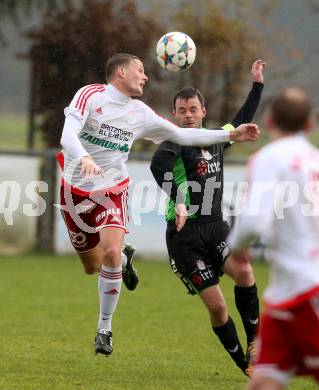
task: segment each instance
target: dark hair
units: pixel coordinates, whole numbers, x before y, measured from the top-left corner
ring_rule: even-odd
[[[106,80],[109,81],[114,77],[116,69],[121,66],[125,66],[129,64],[131,61],[136,60],[141,60],[136,56],[131,54],[123,53],[118,53],[109,58],[106,64]]]
[[[271,109],[271,115],[275,125],[282,131],[287,132],[296,132],[302,130],[306,125],[310,115],[311,111],[311,105],[309,99],[307,95],[302,89],[298,88],[287,88],[280,92],[272,101],[270,111]]]
[[[176,103],[177,99],[180,99],[189,100],[189,99],[197,96],[200,102],[202,107],[206,106],[205,105],[205,101],[204,97],[199,90],[192,87],[185,87],[177,92],[173,99],[173,108],[176,109]]]

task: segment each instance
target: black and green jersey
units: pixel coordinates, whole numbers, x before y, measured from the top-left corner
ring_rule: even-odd
[[[230,144],[216,144],[204,149],[197,147],[185,147],[166,141],[160,147],[161,152],[168,152],[176,157],[173,170],[173,182],[177,187],[177,197],[169,197],[166,212],[166,220],[170,221],[175,219],[175,203],[185,203],[188,210],[189,218],[216,220],[221,219],[222,215],[221,209],[223,190],[223,156],[224,148]],[[228,129],[234,126],[228,125]]]
[[[230,143],[219,144],[215,144],[205,148],[195,147],[185,147],[166,141],[159,146],[153,157],[151,165],[151,170],[155,179],[159,185],[169,195],[166,216],[166,220],[171,221],[175,220],[175,203],[185,203],[188,209],[188,218],[203,221],[218,220],[222,218],[223,176],[223,159],[224,149],[230,146]],[[263,88],[263,84],[255,82],[244,104],[238,112],[232,122],[223,128],[229,130],[243,123],[249,123],[252,119],[255,113],[259,103],[261,94]],[[170,172],[174,175],[166,175]]]

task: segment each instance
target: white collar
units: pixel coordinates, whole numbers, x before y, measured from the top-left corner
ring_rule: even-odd
[[[114,85],[110,84],[107,84],[107,89],[112,96],[118,100],[122,102],[127,102],[132,99],[131,98],[127,96],[117,89]]]

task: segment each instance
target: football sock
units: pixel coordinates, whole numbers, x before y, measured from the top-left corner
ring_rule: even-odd
[[[223,325],[218,327],[213,327],[213,330],[223,345],[224,347],[236,364],[236,365],[242,369],[246,368],[247,364],[245,360],[245,355],[241,346],[234,323],[229,315],[227,322]]]
[[[246,335],[247,339],[247,344],[253,341],[256,334],[259,320],[259,301],[257,293],[257,288],[255,283],[252,287],[241,287],[235,286],[234,290],[236,306],[240,314],[242,320]]]
[[[98,286],[100,301],[100,312],[98,326],[98,330],[104,330],[111,331],[111,324],[112,316],[116,308],[118,301],[120,293],[122,280],[122,266],[116,267],[110,267],[103,265],[98,279]]]

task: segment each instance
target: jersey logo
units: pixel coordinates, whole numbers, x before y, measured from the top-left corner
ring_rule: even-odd
[[[211,153],[207,150],[203,149],[201,149],[202,156],[207,160],[211,160],[213,157]]]
[[[80,248],[86,245],[87,241],[86,236],[84,233],[80,232],[76,232],[69,230],[69,234],[71,241],[73,245]]]
[[[95,111],[96,113],[101,114],[103,113],[102,110],[101,106],[100,108],[99,106]]]
[[[205,262],[200,259],[196,261],[196,265],[199,271],[200,270],[204,270],[206,269],[206,265]]]
[[[220,162],[219,161],[215,162],[217,161],[208,162],[207,160],[200,160],[197,164],[197,171],[198,175],[204,177],[207,173],[210,174],[216,174],[220,172],[221,170]]]
[[[202,160],[197,163],[197,171],[199,176],[204,176],[206,175],[208,171],[208,167],[206,161]]]
[[[170,260],[170,264],[172,269],[174,273],[178,273],[178,270],[176,266],[175,260],[172,258]]]
[[[113,215],[111,221],[112,222],[121,223],[122,222],[121,219]]]
[[[75,206],[75,210],[76,214],[86,213],[90,212],[95,208],[97,207],[97,204],[93,202],[88,199],[85,199],[80,203],[76,205]]]
[[[237,352],[239,348],[239,347],[237,344],[234,349],[227,349],[228,352],[232,354]]]
[[[107,291],[104,292],[104,294],[111,295],[115,295],[119,294],[119,292],[116,288],[112,288],[114,289],[111,289]]]
[[[201,286],[203,282],[203,278],[199,275],[197,274],[193,274],[191,278],[193,283],[197,286]]]

